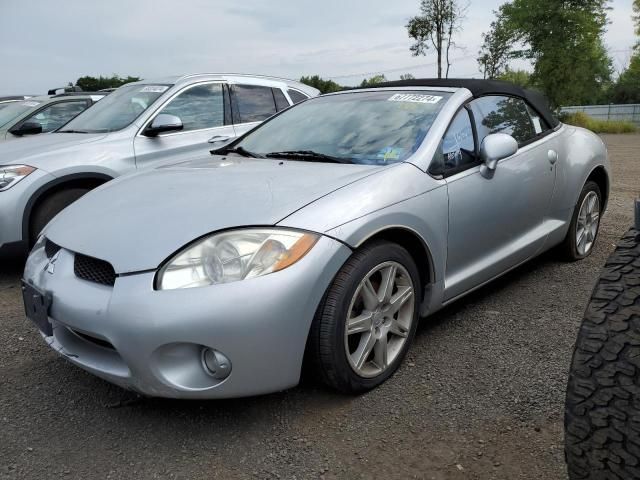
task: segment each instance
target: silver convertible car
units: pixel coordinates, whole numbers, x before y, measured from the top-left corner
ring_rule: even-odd
[[[46,227],[28,259],[22,284],[26,310],[50,347],[80,367],[118,385],[147,395],[186,398],[218,398],[254,395],[286,389],[299,383],[303,363],[329,386],[347,393],[363,392],[382,383],[398,369],[412,341],[419,320],[548,249],[559,246],[568,260],[582,259],[591,253],[609,192],[609,166],[603,141],[591,132],[557,122],[540,95],[499,81],[448,80],[408,80],[370,89],[357,89],[309,99],[280,113],[213,154],[122,177],[96,189],[63,211]]]

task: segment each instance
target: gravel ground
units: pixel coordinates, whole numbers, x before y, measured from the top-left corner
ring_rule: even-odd
[[[310,383],[286,392],[255,398],[208,402],[139,399],[70,365],[47,349],[23,314],[19,289],[20,266],[0,264],[0,320],[4,333],[0,340],[0,479],[91,478],[187,478],[288,478],[561,479],[566,477],[563,455],[563,405],[567,371],[578,326],[596,277],[617,240],[632,222],[632,200],[640,191],[640,135],[605,136],[613,165],[614,181],[610,203],[594,253],[587,260],[572,264],[560,263],[548,253],[471,295],[421,324],[411,352],[399,372],[381,388],[357,398],[336,395]]]

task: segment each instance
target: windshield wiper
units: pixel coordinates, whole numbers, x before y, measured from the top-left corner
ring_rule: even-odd
[[[78,133],[85,134],[89,133],[88,131],[84,130],[75,130],[71,129],[69,130],[59,130],[58,133]]]
[[[236,153],[242,156],[252,158],[265,158],[263,155],[253,152],[246,150],[244,147],[238,146],[239,147],[223,148],[216,150],[211,150],[210,154],[221,155],[225,155],[229,153]]]
[[[272,152],[265,155],[268,158],[280,158],[316,162],[325,162],[349,164],[352,163],[351,159],[336,157],[309,150],[295,150],[291,151]]]

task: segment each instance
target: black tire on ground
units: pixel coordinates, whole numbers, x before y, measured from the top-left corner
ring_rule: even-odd
[[[565,453],[570,480],[640,479],[640,231],[632,229],[622,239],[614,252],[609,258],[594,290],[580,329],[571,365],[565,405]]]
[[[381,384],[394,374],[402,362],[412,342],[417,326],[421,287],[419,274],[413,259],[406,249],[394,243],[383,241],[374,241],[358,249],[346,262],[336,276],[324,296],[314,318],[309,335],[306,352],[306,364],[310,375],[321,380],[326,385],[343,393],[354,394],[365,392]],[[345,349],[344,336],[347,315],[351,300],[362,280],[371,269],[385,261],[395,261],[402,265],[408,273],[414,286],[415,297],[412,323],[402,349],[385,371],[372,378],[365,378],[357,374],[350,366]]]
[[[71,188],[58,191],[48,196],[41,202],[37,206],[33,212],[30,221],[29,238],[30,246],[34,245],[40,233],[49,222],[54,217],[66,207],[77,200],[91,190],[84,188]]]
[[[600,208],[600,214],[602,214],[603,202],[602,194],[598,185],[593,181],[587,181],[582,190],[574,210],[568,233],[559,249],[562,257],[567,261],[574,261],[581,260],[589,256],[593,250],[593,246],[584,256],[578,253],[576,242],[576,229],[579,211],[583,201],[589,192],[594,191],[598,197]],[[600,222],[593,243],[595,244],[599,232]]]

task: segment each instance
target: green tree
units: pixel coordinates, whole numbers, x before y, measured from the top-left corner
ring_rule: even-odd
[[[519,69],[513,70],[507,67],[504,72],[497,76],[496,78],[500,80],[508,81],[524,88],[527,88],[533,86],[531,83],[531,73],[525,70]]]
[[[401,74],[400,76],[400,80],[410,80],[415,79],[415,76],[413,74],[409,73],[405,74]]]
[[[110,77],[106,77],[100,76],[99,77],[85,76],[78,78],[76,85],[80,87],[85,91],[96,91],[108,88],[117,88],[127,83],[134,82],[141,80],[140,78],[131,76],[123,77],[114,74]]]
[[[446,64],[445,78],[448,78],[449,71],[451,64],[450,55],[450,49],[455,46],[453,36],[459,29],[461,21],[464,17],[465,8],[460,7],[457,0],[421,0],[420,9],[420,14],[411,18],[406,26],[409,37],[416,42],[410,47],[413,56],[426,55],[428,50],[432,48],[436,51],[437,59],[437,72],[438,78],[442,78],[443,68],[443,58]]]
[[[345,89],[340,85],[332,80],[326,80],[317,75],[311,76],[303,76],[300,78],[300,82],[318,89],[322,93],[328,93],[335,92]]]
[[[611,102],[614,103],[640,103],[640,55],[636,52],[632,57],[629,65],[622,73],[619,77],[613,88]]]
[[[640,103],[640,42],[636,45],[628,67],[622,72],[613,88],[611,102],[616,103]],[[635,0],[633,5],[634,11],[635,30],[636,35],[640,36],[640,0]]]
[[[596,103],[602,99],[611,81],[612,65],[603,43],[603,36],[607,22],[607,0],[513,0],[502,5],[497,12],[497,18],[487,36],[498,36],[500,45],[512,45],[505,51],[499,51],[492,60],[494,65],[501,65],[505,58],[521,58],[530,60],[533,64],[531,82],[539,87],[547,96],[553,106],[590,103]],[[485,48],[480,54],[491,54]]]
[[[376,75],[368,79],[365,79],[361,82],[360,87],[371,87],[376,85],[387,81],[387,80],[384,74],[379,74],[381,75]]]
[[[479,53],[478,62],[480,69],[483,74],[484,78],[493,79],[498,78],[507,71],[509,60],[515,56],[513,48],[514,37],[517,35],[505,25],[504,19],[500,17],[491,23],[489,32],[482,34],[483,40],[483,44]]]

